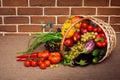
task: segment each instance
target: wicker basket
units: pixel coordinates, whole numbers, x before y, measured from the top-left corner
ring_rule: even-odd
[[[85,17],[81,19],[72,24],[67,30],[63,37],[61,42],[60,51],[63,57],[64,57],[64,41],[66,37],[66,36],[68,33],[74,26],[76,24],[79,22],[79,23],[83,21],[84,20],[88,19],[92,21],[102,28],[106,36],[107,40],[107,50],[105,56],[98,62],[101,62],[107,58],[111,53],[111,51],[115,48],[116,44],[116,34],[113,28],[105,22],[97,18],[91,17]]]

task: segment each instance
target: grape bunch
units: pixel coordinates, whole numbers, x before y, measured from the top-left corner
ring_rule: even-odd
[[[95,32],[87,32],[82,35],[81,36],[81,41],[84,42],[88,41],[92,39],[95,39],[95,36],[99,33]]]
[[[59,52],[60,50],[60,44],[61,40],[49,40],[51,41],[47,41],[44,46],[45,46],[46,50],[49,50],[51,52],[56,52],[54,51]]]
[[[71,60],[78,56],[80,53],[81,52],[82,52],[84,45],[82,42],[78,41],[76,45],[75,43],[70,49],[70,52],[69,50],[65,57],[71,59]]]

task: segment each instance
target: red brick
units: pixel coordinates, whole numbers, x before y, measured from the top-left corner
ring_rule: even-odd
[[[1,0],[0,1],[0,7],[1,5]]]
[[[3,36],[3,33],[0,33],[0,36]]]
[[[94,9],[96,8],[72,8],[71,10],[71,14],[74,15],[95,15],[96,10]]]
[[[16,13],[15,8],[0,8],[0,15],[15,15]]]
[[[38,16],[40,17],[36,16],[32,16],[31,19],[31,23],[40,24],[41,20],[42,21],[45,23],[51,22],[55,23],[55,17],[50,17]]]
[[[108,23],[108,17],[104,17],[96,16],[98,17],[94,17],[100,19],[107,23]]]
[[[29,21],[28,17],[22,17],[18,16],[20,17],[5,17],[4,19],[4,23],[7,24],[24,24],[29,23]]]
[[[82,0],[57,0],[57,5],[60,6],[81,6],[82,4]]]
[[[3,6],[27,6],[28,4],[28,0],[3,0]]]
[[[45,15],[68,15],[69,13],[69,8],[45,8]]]
[[[84,0],[84,5],[87,6],[108,6],[109,4],[109,0]]]
[[[110,23],[113,24],[120,24],[120,17],[110,17]]]
[[[112,26],[115,31],[116,32],[120,32],[120,25],[112,25]]]
[[[42,8],[18,8],[18,14],[21,15],[42,15]]]
[[[2,17],[0,17],[0,24],[2,24]]]
[[[16,26],[14,25],[0,25],[0,32],[16,32]]]
[[[18,31],[21,32],[42,32],[42,26],[40,25],[19,25],[18,27]]]
[[[33,6],[55,6],[55,0],[30,0],[30,5]]]
[[[64,24],[65,22],[68,18],[67,16],[65,17],[58,17],[57,22],[59,24]]]
[[[111,6],[120,6],[120,0],[111,0]]]
[[[120,15],[120,8],[98,8],[98,15]]]

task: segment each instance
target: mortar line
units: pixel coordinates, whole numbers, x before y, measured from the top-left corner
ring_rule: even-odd
[[[111,0],[109,0],[109,7],[111,7]]]

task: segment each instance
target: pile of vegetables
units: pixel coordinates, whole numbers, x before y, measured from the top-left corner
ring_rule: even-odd
[[[68,18],[61,29],[59,28],[58,27],[57,32],[52,32],[53,23],[49,23],[43,26],[43,28],[47,28],[45,27],[49,25],[50,27],[50,31],[46,33],[40,33],[36,34],[31,37],[29,42],[29,46],[27,50],[23,52],[19,52],[23,54],[21,55],[16,57],[17,59],[17,61],[22,61],[24,62],[24,66],[28,67],[32,66],[33,67],[39,66],[41,70],[42,69],[46,69],[48,67],[57,67],[58,64],[61,63],[64,65],[77,66],[85,66],[89,64],[92,64],[99,63],[100,60],[104,57],[107,50],[107,40],[104,31],[95,23],[88,19],[84,20],[83,21],[76,24],[74,26],[69,32],[66,37],[64,43],[64,58],[61,54],[60,51],[60,47],[61,41],[62,39],[69,27],[77,21],[83,18],[83,17],[78,16],[74,16]],[[45,48],[45,50],[36,52],[36,47],[37,49],[39,45],[43,44]]]
[[[99,62],[104,56],[107,50],[107,40],[104,32],[101,28],[100,26],[88,19],[86,19],[81,22],[74,25],[74,26],[71,30],[74,32],[72,32],[70,31],[67,35],[64,42],[64,47],[65,51],[64,49],[65,56],[64,61],[63,59],[62,64],[66,65],[75,66],[85,66],[89,64],[92,64],[99,63]],[[65,32],[65,29],[68,29],[69,25],[67,24],[72,24],[81,19],[82,19],[82,17],[76,16],[75,17],[71,17],[65,22],[61,31],[64,32]],[[63,36],[65,35],[63,34],[62,34]],[[73,29],[74,29],[74,31],[72,30]],[[69,35],[71,36],[68,36]]]

